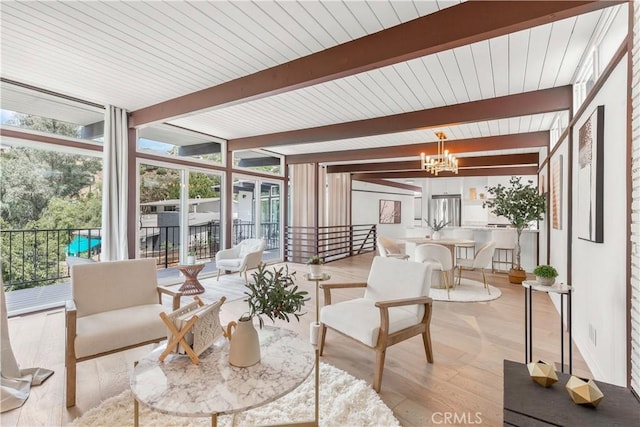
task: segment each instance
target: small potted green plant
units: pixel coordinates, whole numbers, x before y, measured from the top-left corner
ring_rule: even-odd
[[[538,265],[533,272],[536,276],[537,282],[541,284],[541,285],[550,286],[555,283],[555,279],[558,275],[557,270],[553,267],[549,265]]]
[[[310,271],[310,275],[314,277],[317,277],[322,275],[322,266],[324,263],[323,259],[318,255],[313,255],[308,259],[306,264],[309,266]]]
[[[246,367],[251,366],[260,361],[260,351],[258,335],[252,319],[257,318],[261,329],[264,324],[263,315],[274,321],[277,319],[289,321],[293,315],[299,322],[300,316],[306,314],[301,312],[308,298],[308,291],[299,290],[295,282],[295,272],[290,273],[287,266],[268,270],[265,263],[261,263],[252,275],[252,279],[248,282],[245,294],[249,298],[245,299],[249,306],[249,311],[241,316],[237,322],[232,322],[227,326],[226,335],[230,340],[229,363],[238,367]]]

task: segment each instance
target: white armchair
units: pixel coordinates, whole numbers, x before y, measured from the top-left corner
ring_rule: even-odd
[[[246,270],[256,268],[262,260],[263,253],[266,245],[265,241],[261,239],[245,239],[232,248],[218,251],[216,255],[216,266],[218,270],[217,279],[219,279],[221,270],[238,271],[241,275],[244,273],[245,282],[248,282]]]
[[[120,351],[166,339],[167,334],[165,325],[161,319],[160,313],[168,309],[161,304],[161,293],[165,293],[173,297],[174,310],[179,304],[181,293],[157,285],[156,259],[137,259],[132,260],[83,264],[74,265],[71,270],[72,300],[68,301],[65,308],[66,334],[66,407],[75,406],[76,392],[76,363]]]
[[[408,262],[393,258],[375,257],[366,283],[328,284],[321,284],[324,294],[325,305],[320,311],[321,332],[319,355],[323,354],[327,328],[335,330],[376,350],[376,365],[374,374],[373,387],[376,391],[380,391],[386,351],[387,347],[417,335],[422,335],[426,356],[429,363],[433,362],[430,328],[430,322],[432,310],[432,300],[428,297],[431,280],[432,266],[428,264]],[[331,304],[331,289],[356,288],[365,288],[364,297]]]

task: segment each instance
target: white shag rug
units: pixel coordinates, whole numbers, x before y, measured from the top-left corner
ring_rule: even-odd
[[[448,299],[446,289],[435,288],[431,288],[429,295],[433,300],[451,302],[478,302],[495,300],[501,296],[501,290],[489,284],[489,294],[484,287],[483,283],[478,281],[462,278],[461,281],[460,286],[456,286],[451,289],[450,290]],[[457,278],[455,282],[457,284]]]
[[[321,362],[320,371],[320,416],[319,425],[324,426],[399,426],[399,422],[369,384],[339,369]],[[234,421],[231,415],[218,417],[218,426],[246,426],[280,424],[293,422],[312,421],[314,414],[314,373],[312,372],[302,385],[290,393],[275,401],[265,405],[236,415]],[[72,423],[73,426],[87,427],[106,426],[133,426],[133,395],[129,389],[120,394],[104,401],[99,406],[88,411]],[[210,417],[189,418],[170,416],[152,410],[140,404],[140,426],[211,426]]]

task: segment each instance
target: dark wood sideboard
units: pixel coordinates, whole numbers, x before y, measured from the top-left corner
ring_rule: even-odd
[[[544,388],[533,381],[530,377],[526,365],[521,363],[504,360],[504,402],[503,413],[505,426],[578,426],[582,427],[591,426],[640,426],[640,402],[629,389],[597,381],[596,383],[605,396],[596,409],[574,404],[565,387],[570,375],[557,372],[559,380],[549,388]]]

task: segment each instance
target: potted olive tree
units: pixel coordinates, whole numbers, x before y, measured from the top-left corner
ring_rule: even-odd
[[[526,277],[526,273],[521,266],[521,253],[520,240],[523,230],[528,227],[531,222],[538,221],[543,219],[543,215],[546,211],[546,195],[539,193],[537,187],[533,185],[533,181],[529,180],[527,184],[521,183],[521,177],[512,176],[509,183],[509,188],[500,184],[486,188],[491,197],[484,202],[482,207],[488,207],[497,216],[502,216],[509,220],[510,224],[516,230],[517,236],[515,250],[515,264],[509,273],[509,279],[511,283],[521,283]]]
[[[308,299],[308,292],[300,289],[294,284],[295,272],[290,274],[287,266],[268,270],[265,263],[261,263],[247,285],[248,290],[244,293],[249,297],[244,301],[248,302],[249,311],[241,316],[238,321],[229,323],[225,336],[230,339],[229,363],[235,366],[242,367],[252,366],[260,360],[260,352],[258,335],[253,323],[254,316],[258,318],[260,327],[264,324],[263,315],[274,321],[277,319],[289,321],[291,316],[295,317],[298,321],[303,314],[301,310]],[[232,331],[235,326],[235,332]]]

